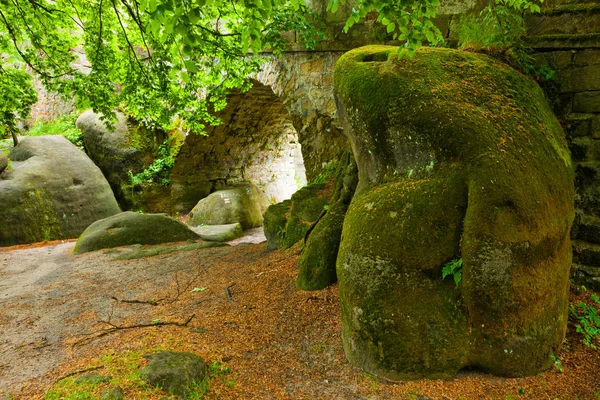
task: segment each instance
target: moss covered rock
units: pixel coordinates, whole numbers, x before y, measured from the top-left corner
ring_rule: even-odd
[[[569,234],[574,215],[572,166],[563,131],[536,83],[507,66],[485,56],[446,49],[422,48],[411,58],[398,59],[395,47],[372,46],[353,50],[340,58],[335,69],[335,87],[339,113],[352,146],[359,171],[359,185],[345,218],[337,265],[342,315],[344,349],[349,360],[369,372],[392,379],[449,377],[468,365],[502,376],[521,376],[535,374],[552,365],[551,354],[557,354],[565,334],[568,308],[568,281],[571,258]],[[457,287],[452,279],[442,280],[442,268],[448,261],[459,258],[463,259],[462,280]]]
[[[185,399],[189,398],[195,385],[200,384],[207,376],[207,367],[202,357],[192,353],[182,352],[177,352],[163,351],[158,353],[145,355],[150,361],[140,372],[140,378],[147,383],[152,386],[158,387],[167,392]]]
[[[12,149],[9,156],[12,161],[12,170],[5,170],[0,177],[0,196],[2,203],[0,210],[0,246],[28,243],[60,239],[77,238],[92,222],[121,212],[108,183],[101,172],[85,154],[62,136],[43,136],[41,137],[23,137],[17,147]]]
[[[158,153],[158,148],[165,138],[164,132],[145,129],[122,113],[118,112],[114,130],[109,130],[106,126],[100,115],[95,113],[91,110],[87,110],[76,120],[76,126],[82,131],[84,144],[87,152],[96,165],[101,169],[111,186],[120,205],[125,209],[130,209],[133,205],[135,199],[132,198],[133,192],[129,184],[129,173],[137,174],[150,165]]]
[[[307,232],[311,227],[319,218],[323,212],[328,200],[331,195],[331,185],[321,184],[312,184],[302,188],[292,195],[291,199],[275,205],[270,206],[265,214],[265,224],[264,229],[268,244],[268,248],[272,250],[280,247],[284,249],[289,248],[303,239]]]
[[[281,247],[283,235],[288,218],[289,212],[291,205],[291,200],[284,200],[286,201],[269,206],[264,216],[263,227],[269,250],[274,250]]]
[[[308,290],[320,290],[337,281],[336,270],[336,263],[341,237],[344,218],[356,188],[358,178],[356,165],[351,152],[347,152],[340,163],[334,180],[335,184],[334,192],[329,201],[331,205],[322,217],[306,235],[307,239],[299,263],[299,270],[296,285],[299,289]]]
[[[303,239],[306,233],[313,223],[318,220],[331,194],[331,190],[324,184],[312,184],[302,188],[292,195],[289,214],[283,234],[282,241],[282,248],[287,249]]]
[[[263,194],[255,186],[248,184],[242,185],[217,191],[202,199],[198,203],[191,211],[188,224],[193,226],[206,225],[223,225],[236,223],[240,223],[244,230],[256,227],[262,226],[263,220],[262,212]]]
[[[189,240],[198,240],[199,236],[182,223],[164,214],[140,214],[133,212],[125,212],[97,221],[88,227],[79,238],[74,248],[73,252],[77,254],[106,248],[110,248],[135,244],[156,244]]]

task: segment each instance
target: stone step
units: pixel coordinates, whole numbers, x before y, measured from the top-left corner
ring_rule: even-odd
[[[526,17],[527,35],[532,36],[561,35],[587,35],[596,33],[600,33],[600,8],[597,4],[592,6],[583,4],[581,5],[572,6],[572,10],[568,7],[546,8],[540,13],[530,14]]]
[[[573,264],[571,270],[571,279],[572,283],[578,286],[582,285],[589,289],[597,292],[600,291],[600,268],[585,265],[577,264]]]
[[[572,244],[573,244],[573,262],[587,266],[594,267],[598,267],[599,275],[600,277],[600,244],[591,243],[584,241],[578,240],[574,240]]]
[[[582,242],[587,242],[590,244],[600,244],[600,218],[587,214],[579,214],[577,220],[577,225],[573,237],[577,243]]]

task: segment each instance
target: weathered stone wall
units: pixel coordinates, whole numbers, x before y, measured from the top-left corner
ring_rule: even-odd
[[[188,212],[198,200],[214,190],[225,186],[243,182],[251,182],[264,192],[266,199],[271,202],[279,202],[289,197],[306,178],[301,170],[297,170],[298,158],[298,136],[280,99],[274,95],[270,87],[257,83],[249,92],[233,94],[229,99],[227,107],[218,114],[224,123],[216,127],[207,127],[207,136],[190,133],[182,146],[171,173],[170,195],[179,208],[172,211],[181,212]],[[199,189],[194,191],[190,187]]]
[[[65,100],[59,95],[48,91],[37,76],[32,74],[34,81],[34,86],[37,92],[38,97],[38,101],[32,106],[30,114],[26,121],[23,124],[27,126],[32,126],[35,122],[40,121],[48,122],[57,118],[62,115],[69,114],[74,111],[74,105],[72,101]]]
[[[282,57],[269,56],[269,60],[263,64],[262,71],[255,78],[265,85],[271,87],[275,95],[280,98],[288,113],[302,146],[302,152],[307,178],[311,181],[322,172],[323,164],[331,160],[337,160],[350,147],[337,120],[337,114],[333,94],[333,72],[335,63],[342,53],[337,51],[325,51],[321,52],[298,52],[288,53]]]
[[[573,160],[576,177],[576,205],[577,215],[572,234],[574,246],[574,263],[572,273],[575,283],[584,285],[595,290],[600,290],[600,7],[595,4],[582,4],[574,0],[551,0],[546,2],[542,13],[528,17],[528,44],[537,51],[536,57],[540,63],[548,63],[556,72],[555,79],[547,84],[548,93],[557,115],[561,120],[566,131]]]

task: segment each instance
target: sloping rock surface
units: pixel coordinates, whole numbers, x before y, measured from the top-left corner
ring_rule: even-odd
[[[18,146],[12,149],[9,156],[12,162],[12,170],[4,172],[0,177],[0,196],[2,203],[0,210],[0,246],[4,246],[58,239],[76,238],[93,222],[121,212],[109,185],[99,169],[84,153],[62,136],[23,137]]]
[[[156,244],[189,240],[198,240],[199,236],[182,223],[164,214],[141,214],[133,212],[125,212],[97,221],[88,227],[79,238],[73,251],[75,254],[103,249],[135,244]]]
[[[216,191],[198,202],[191,212],[188,224],[193,226],[204,225],[223,225],[236,223],[240,223],[243,230],[261,226],[263,225],[262,207],[263,201],[262,194],[257,188],[252,185],[247,184]]]

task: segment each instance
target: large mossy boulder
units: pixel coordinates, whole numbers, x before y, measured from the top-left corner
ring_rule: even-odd
[[[197,394],[193,389],[205,379],[207,379],[207,367],[203,358],[192,353],[163,351],[158,353],[145,355],[150,361],[140,372],[140,378],[151,386],[158,387],[167,392],[181,398],[186,399],[191,397],[196,398]]]
[[[336,268],[336,263],[345,215],[355,192],[358,180],[357,166],[350,151],[341,158],[334,180],[335,185],[333,193],[328,202],[330,205],[313,227],[305,236],[306,240],[299,262],[299,271],[296,282],[297,288],[305,290],[321,290],[337,281]]]
[[[335,89],[339,113],[352,146],[359,171],[359,185],[345,218],[337,265],[345,352],[350,362],[376,375],[396,380],[452,376],[463,367],[473,366],[498,375],[515,377],[535,374],[551,366],[565,335],[568,313],[568,282],[571,263],[570,229],[574,216],[574,193],[572,167],[563,131],[537,84],[508,66],[486,56],[447,49],[420,48],[413,57],[398,59],[396,47],[374,46],[352,50],[340,58],[335,68]],[[457,287],[453,279],[442,280],[442,267],[453,259],[462,259],[462,280]]]
[[[76,254],[103,249],[136,244],[149,245],[199,239],[198,235],[192,231],[183,223],[164,214],[141,214],[128,211],[95,222],[87,228],[79,238],[72,252]]]
[[[200,200],[190,213],[188,221],[188,224],[192,226],[207,225],[222,225],[240,223],[244,230],[257,227],[262,226],[263,222],[263,212],[264,196],[254,185],[247,184],[237,186],[219,190]]]
[[[284,200],[283,202],[275,204],[269,206],[264,216],[263,226],[266,239],[267,239],[267,244],[268,250],[274,250],[282,246],[283,233],[287,222],[291,205],[291,200]]]
[[[264,230],[269,249],[273,250],[280,247],[286,249],[303,240],[307,232],[313,224],[317,222],[324,211],[327,202],[331,195],[331,189],[330,185],[322,184],[312,184],[302,188],[292,195],[291,199],[271,206],[267,210],[265,214],[265,221]]]
[[[17,146],[12,149],[9,155],[12,163],[12,170],[4,172],[0,177],[0,196],[2,203],[0,210],[0,220],[2,224],[0,231],[0,246],[5,246],[59,239],[76,238],[93,222],[121,212],[109,185],[101,172],[85,154],[62,136],[43,136],[41,137],[24,137]]]

